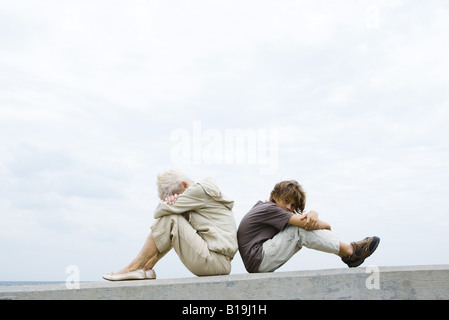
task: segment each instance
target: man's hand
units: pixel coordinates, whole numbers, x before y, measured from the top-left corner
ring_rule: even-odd
[[[318,222],[319,224],[318,214],[317,212],[312,210],[312,211],[309,212],[301,216],[301,220],[306,220],[305,222],[304,229],[309,230],[313,230],[318,229]]]
[[[315,211],[311,211],[306,214],[301,215],[299,214],[293,214],[291,218],[290,218],[288,222],[289,224],[297,226],[303,228],[308,231],[312,230],[325,229],[331,230],[331,228],[330,224],[324,221],[318,219],[318,213]]]
[[[165,198],[165,201],[166,203],[171,205],[175,203],[178,198],[178,194],[173,194],[175,195],[171,195]]]

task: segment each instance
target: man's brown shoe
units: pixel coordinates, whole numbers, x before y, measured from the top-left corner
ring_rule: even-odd
[[[342,257],[342,261],[348,265],[348,267],[356,267],[362,264],[366,258],[370,256],[377,248],[377,247],[381,239],[375,236],[373,237],[368,237],[360,241],[352,242],[351,244],[353,247],[354,251],[352,255],[347,257]]]

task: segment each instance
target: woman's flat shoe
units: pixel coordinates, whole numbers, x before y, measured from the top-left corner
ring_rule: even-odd
[[[152,269],[147,270],[139,269],[140,270],[133,271],[126,273],[120,274],[116,274],[110,273],[103,276],[104,280],[115,281],[134,280],[155,279],[156,279],[156,274],[154,270]]]
[[[145,272],[145,279],[156,279],[156,274],[154,270],[155,269],[151,269],[143,271]]]
[[[139,270],[132,271],[127,273],[117,274],[110,273],[103,276],[104,280],[114,281],[133,280],[141,280],[145,279],[146,275],[144,270],[143,269],[139,269]]]

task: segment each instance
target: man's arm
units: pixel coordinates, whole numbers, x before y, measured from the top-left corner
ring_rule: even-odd
[[[304,228],[306,230],[311,231],[309,230],[326,229],[331,230],[331,228],[330,224],[324,221],[318,219],[318,213],[315,211],[311,211],[306,214],[302,215],[297,214],[293,214],[291,218],[288,221],[289,224]]]

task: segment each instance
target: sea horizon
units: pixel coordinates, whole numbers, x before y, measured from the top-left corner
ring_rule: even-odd
[[[21,286],[40,285],[61,284],[63,284],[67,282],[65,281],[0,281],[0,287],[9,286]],[[80,283],[83,283],[92,282],[94,281],[80,281]]]

